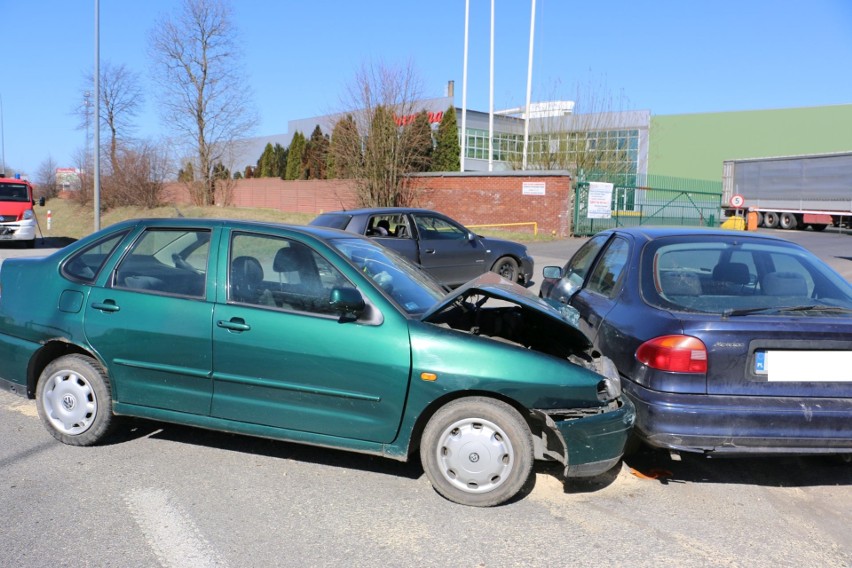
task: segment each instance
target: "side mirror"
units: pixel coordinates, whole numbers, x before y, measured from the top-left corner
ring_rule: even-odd
[[[562,272],[560,267],[556,266],[545,266],[542,271],[543,277],[547,279],[553,279],[557,280],[562,278]]]
[[[39,198],[38,205],[42,207],[44,207],[46,202],[45,197],[43,196]]]
[[[357,320],[360,315],[364,312],[366,305],[361,293],[356,288],[343,287],[332,289],[329,302],[334,311],[340,314],[339,322],[343,323]]]

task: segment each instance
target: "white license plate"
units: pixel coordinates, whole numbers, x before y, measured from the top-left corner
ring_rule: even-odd
[[[764,350],[755,352],[755,374],[766,376],[769,382],[852,382],[852,351],[840,351],[818,350],[807,351],[801,350]]]

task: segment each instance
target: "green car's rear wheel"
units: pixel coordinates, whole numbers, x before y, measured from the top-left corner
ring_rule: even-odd
[[[37,407],[40,418],[54,437],[66,444],[80,446],[87,446],[95,444],[107,435],[113,422],[110,387],[104,370],[100,364],[90,357],[75,354],[64,356],[50,363],[44,370],[39,379],[36,391]]]

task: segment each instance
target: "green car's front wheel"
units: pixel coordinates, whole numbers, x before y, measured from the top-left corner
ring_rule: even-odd
[[[40,376],[36,391],[37,407],[40,418],[53,436],[62,442],[70,445],[87,446],[95,444],[107,435],[113,423],[113,417],[111,409],[111,393],[105,370],[98,362],[90,357],[75,354],[61,357],[47,365]]]
[[[497,400],[481,397],[470,397],[451,402],[437,411],[427,424],[422,437],[420,451],[423,468],[436,491],[448,499],[461,504],[484,507],[498,505],[511,499],[523,488],[531,474],[533,459],[533,445],[529,427],[517,411],[509,405]]]

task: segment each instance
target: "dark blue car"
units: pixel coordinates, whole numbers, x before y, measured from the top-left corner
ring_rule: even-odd
[[[579,310],[580,326],[593,340],[595,347],[616,362],[626,393],[637,407],[635,437],[649,445],[672,450],[718,454],[852,454],[852,286],[812,253],[783,239],[744,232],[677,228],[610,229],[593,236],[564,267],[545,267],[541,296],[570,305]]]

